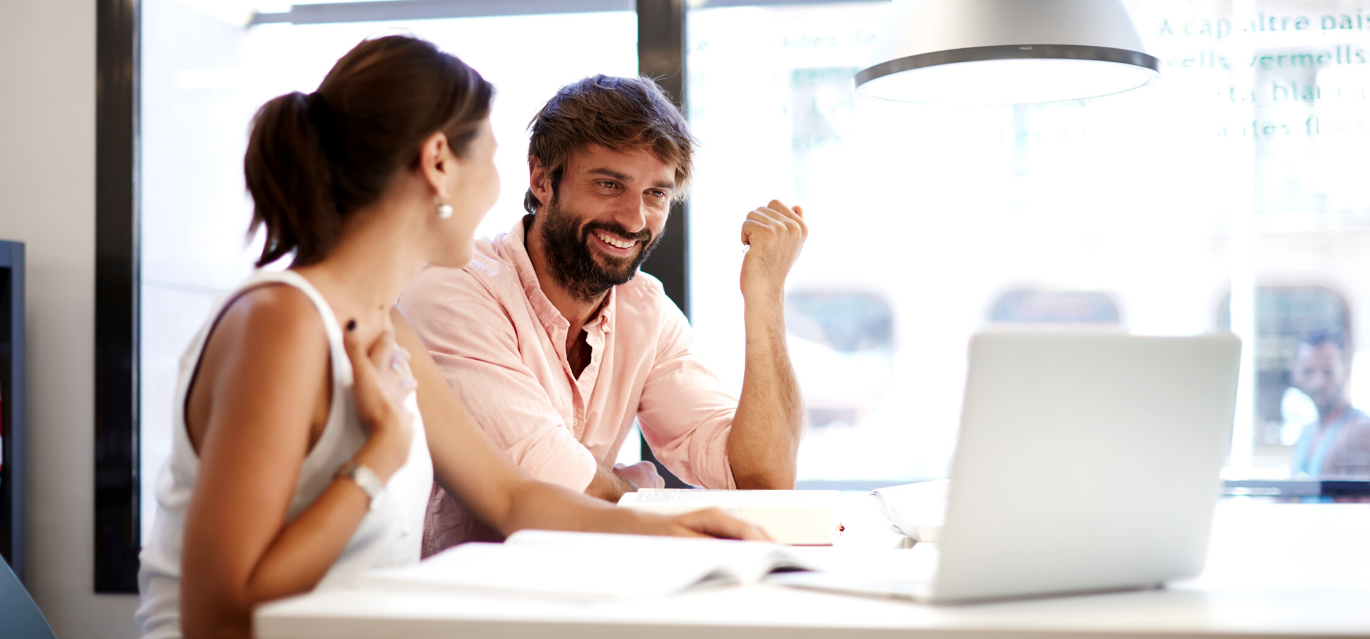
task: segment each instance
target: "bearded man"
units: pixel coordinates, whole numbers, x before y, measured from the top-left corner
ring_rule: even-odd
[[[808,234],[800,208],[773,201],[742,216],[741,239],[749,248],[740,271],[746,333],[745,373],[740,395],[735,395],[695,356],[690,325],[656,279],[637,271],[661,236],[672,202],[683,198],[690,180],[694,142],[683,117],[655,83],[647,79],[594,76],[562,88],[532,120],[529,150],[530,186],[523,205],[528,213],[506,234],[477,242],[475,259],[463,269],[427,267],[402,295],[399,305],[429,349],[451,387],[491,439],[531,476],[611,501],[640,487],[660,487],[663,481],[649,462],[616,467],[613,463],[635,420],[655,456],[684,482],[708,488],[793,489],[804,408],[785,342],[784,281]],[[424,556],[467,540],[498,538],[435,485],[425,526]]]
[[[1344,339],[1340,332],[1323,330],[1310,333],[1302,338],[1296,350],[1296,358],[1290,372],[1292,386],[1306,394],[1315,403],[1319,419],[1305,426],[1295,447],[1290,475],[1297,477],[1370,477],[1370,416],[1351,405],[1347,393],[1350,369]]]

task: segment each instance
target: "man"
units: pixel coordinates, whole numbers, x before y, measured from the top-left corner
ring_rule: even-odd
[[[488,435],[532,476],[614,502],[625,492],[664,485],[651,463],[612,467],[635,418],[657,458],[685,482],[710,488],[792,489],[804,410],[784,338],[784,281],[808,233],[800,210],[776,201],[745,214],[740,239],[749,247],[741,271],[747,339],[743,391],[736,397],[693,354],[691,329],[682,313],[664,294],[659,281],[637,270],[661,236],[672,202],[683,198],[691,175],[693,142],[683,116],[650,79],[595,76],[563,87],[534,118],[529,151],[530,186],[524,201],[528,213],[508,234],[477,242],[477,257],[463,269],[426,268],[402,295],[399,306],[420,334],[454,390]],[[463,541],[493,536],[435,486],[425,530],[424,555]]]
[[[1370,416],[1351,406],[1346,397],[1348,370],[1345,348],[1340,334],[1318,330],[1305,336],[1299,344],[1291,374],[1292,385],[1313,400],[1318,412],[1318,419],[1304,428],[1295,448],[1291,471],[1294,476],[1370,476]]]

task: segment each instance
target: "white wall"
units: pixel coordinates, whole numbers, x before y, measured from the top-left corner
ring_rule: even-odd
[[[28,275],[28,475],[27,581],[31,592],[60,639],[136,637],[136,596],[96,596],[93,592],[93,406],[96,3],[89,0],[0,0],[0,89],[0,238],[26,242]]]

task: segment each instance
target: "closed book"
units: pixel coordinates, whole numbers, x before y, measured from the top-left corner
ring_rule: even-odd
[[[840,524],[836,516],[836,506],[841,492],[834,490],[723,490],[701,489],[642,489],[636,492],[626,494],[617,502],[620,506],[667,515],[679,514],[708,507],[716,507],[733,516],[761,527],[778,543],[793,545],[831,545]]]

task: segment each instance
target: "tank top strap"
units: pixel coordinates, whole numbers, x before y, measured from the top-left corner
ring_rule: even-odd
[[[182,356],[175,398],[172,444],[175,455],[187,470],[198,468],[199,460],[190,442],[188,426],[185,419],[190,386],[198,370],[201,357],[210,337],[228,307],[239,298],[254,289],[264,286],[278,284],[290,286],[302,292],[313,303],[321,318],[329,344],[332,385],[332,400],[329,407],[329,416],[322,434],[304,461],[304,468],[309,469],[318,464],[336,444],[345,419],[353,378],[351,363],[342,340],[342,330],[331,307],[322,295],[306,278],[292,271],[278,271],[258,270],[231,291],[223,295],[216,301],[209,319]]]
[[[343,332],[335,314],[325,298],[307,279],[293,271],[275,271],[259,270],[241,285],[230,299],[235,299],[252,289],[266,284],[277,283],[289,285],[304,293],[314,305],[321,316],[330,347],[334,383],[350,388],[353,378],[350,360],[343,342]]]

